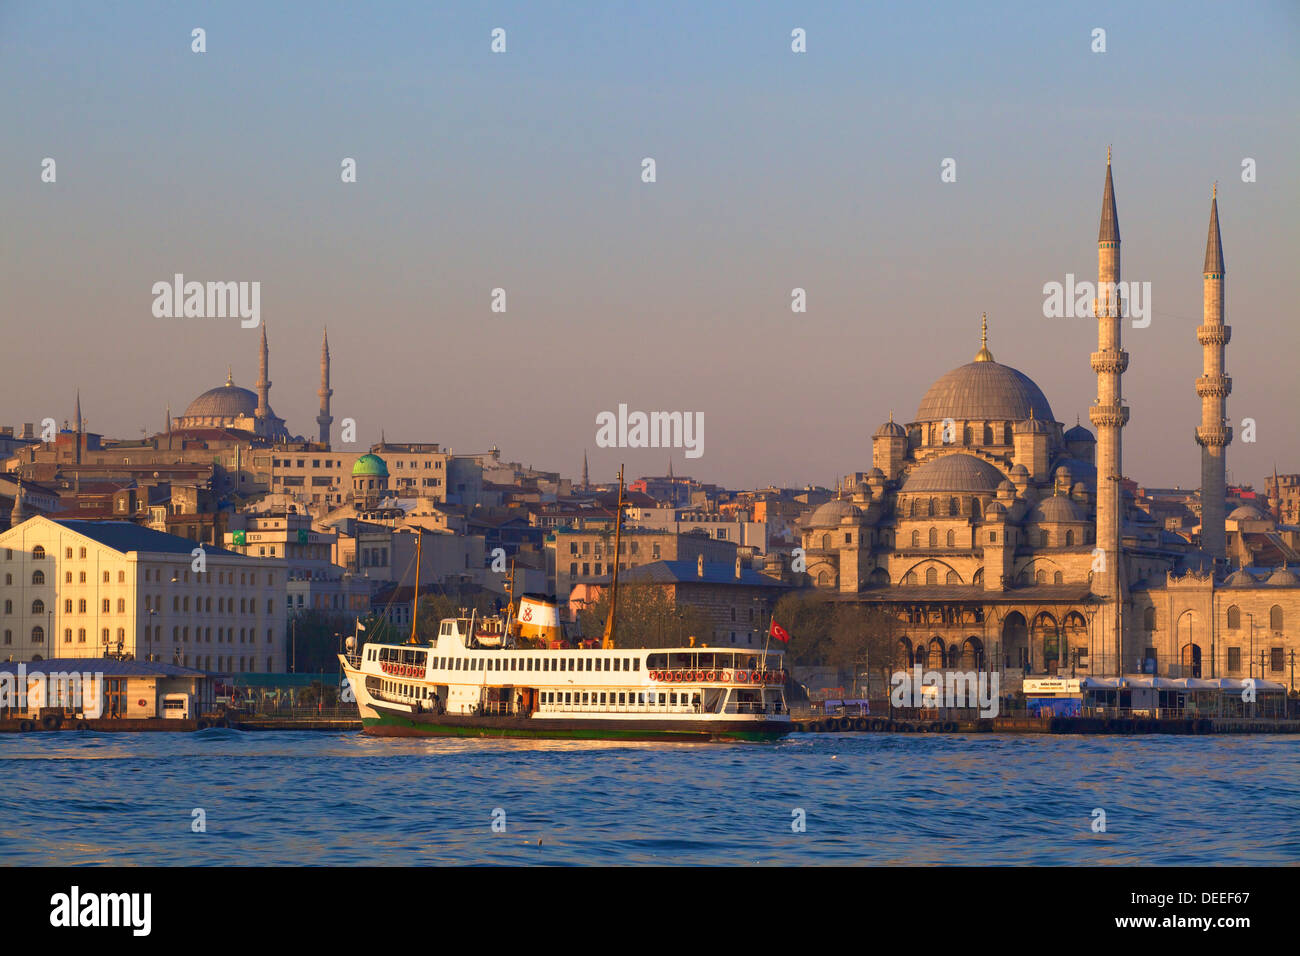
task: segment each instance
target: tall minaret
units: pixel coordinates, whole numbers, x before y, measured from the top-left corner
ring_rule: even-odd
[[[584,456],[582,474],[582,483],[581,487],[584,492],[589,490],[589,477],[587,453],[584,449]]]
[[[76,393],[74,435],[76,443],[75,456],[75,463],[79,465],[82,461],[83,431],[83,421],[80,401],[79,388]]]
[[[1226,420],[1226,399],[1231,390],[1231,379],[1224,374],[1226,346],[1231,336],[1231,328],[1225,324],[1225,272],[1217,209],[1217,183],[1213,190],[1203,273],[1203,324],[1197,329],[1197,338],[1203,349],[1203,374],[1196,382],[1196,392],[1201,397],[1202,411],[1201,425],[1196,430],[1196,441],[1201,447],[1201,546],[1217,559],[1225,559],[1226,446],[1232,441],[1232,429]]]
[[[1123,590],[1121,564],[1122,494],[1122,430],[1129,418],[1129,409],[1122,404],[1121,376],[1128,366],[1128,354],[1121,348],[1121,322],[1125,307],[1117,287],[1121,277],[1120,236],[1108,146],[1106,174],[1098,242],[1098,290],[1093,305],[1098,324],[1098,350],[1091,355],[1091,367],[1097,375],[1098,389],[1096,402],[1090,408],[1090,421],[1098,431],[1096,459],[1097,501],[1096,547],[1103,553],[1104,565],[1093,574],[1092,591],[1106,599],[1112,613],[1107,614],[1099,636],[1110,662],[1122,667],[1124,661],[1114,637],[1123,633]]]
[[[328,447],[330,440],[330,429],[333,419],[330,413],[330,400],[332,393],[330,386],[330,355],[329,351],[327,330],[326,328],[323,338],[321,357],[321,384],[318,394],[320,401],[320,410],[316,420],[319,427],[319,441]]]
[[[255,412],[255,416],[264,431],[269,424],[269,390],[271,383],[268,376],[269,372],[269,351],[267,341],[265,323],[262,323],[261,334],[259,376],[257,384],[258,402]]]

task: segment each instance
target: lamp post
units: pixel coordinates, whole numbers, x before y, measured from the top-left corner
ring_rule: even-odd
[[[1247,615],[1250,621],[1250,659],[1251,677],[1253,680],[1254,674],[1254,633],[1255,627],[1253,619],[1253,613],[1248,612]]]

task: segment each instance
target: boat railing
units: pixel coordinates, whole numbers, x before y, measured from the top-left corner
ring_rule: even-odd
[[[540,709],[544,712],[575,713],[619,713],[652,714],[670,713],[683,714],[704,713],[702,707],[690,704],[666,705],[648,705],[552,704],[544,704]]]

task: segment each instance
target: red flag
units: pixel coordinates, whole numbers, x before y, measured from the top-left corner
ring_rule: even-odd
[[[772,619],[770,626],[769,633],[771,637],[784,643],[788,643],[790,639],[789,633]]]

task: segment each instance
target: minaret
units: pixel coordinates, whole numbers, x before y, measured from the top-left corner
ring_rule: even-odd
[[[76,393],[74,435],[76,443],[75,456],[75,464],[80,465],[82,460],[83,430],[83,421],[80,401],[79,388]]]
[[[330,400],[332,393],[330,386],[330,357],[327,330],[325,330],[322,343],[321,362],[321,384],[318,394],[320,401],[320,409],[317,419],[319,430],[319,441],[328,448],[330,440],[330,429],[333,419],[330,413]]]
[[[589,490],[589,476],[587,452],[584,449],[584,456],[582,474],[582,489],[584,492]]]
[[[1118,290],[1121,275],[1120,236],[1108,146],[1106,174],[1098,242],[1098,286],[1093,305],[1098,324],[1098,350],[1091,355],[1091,367],[1097,376],[1098,389],[1096,402],[1090,407],[1090,421],[1098,431],[1096,464],[1097,484],[1096,547],[1105,563],[1095,562],[1091,590],[1107,600],[1112,610],[1103,623],[1099,638],[1109,649],[1116,649],[1114,660],[1121,668],[1124,661],[1113,636],[1123,634],[1121,553],[1122,501],[1121,489],[1122,465],[1122,430],[1129,418],[1129,409],[1122,404],[1121,376],[1128,366],[1128,354],[1121,348],[1121,323],[1125,307]]]
[[[1231,390],[1231,379],[1224,374],[1226,345],[1230,341],[1231,329],[1225,323],[1225,272],[1218,217],[1216,184],[1213,191],[1203,272],[1203,323],[1197,330],[1198,340],[1203,349],[1203,375],[1196,380],[1196,390],[1202,405],[1201,424],[1196,430],[1196,441],[1201,447],[1201,546],[1217,559],[1225,559],[1226,446],[1232,441],[1232,429],[1226,420],[1226,399]]]
[[[165,426],[167,437],[167,448],[171,451],[172,443],[172,417],[170,414],[170,405],[166,402],[165,411]]]
[[[269,390],[271,383],[268,376],[269,370],[269,351],[267,342],[265,322],[261,329],[261,336],[259,374],[257,385],[258,399],[255,415],[263,434],[266,434],[269,424]]]
[[[22,480],[20,476],[17,481],[17,486],[14,499],[14,503],[10,515],[10,528],[16,527],[31,517],[31,513],[25,508],[25,500],[22,485]]]

